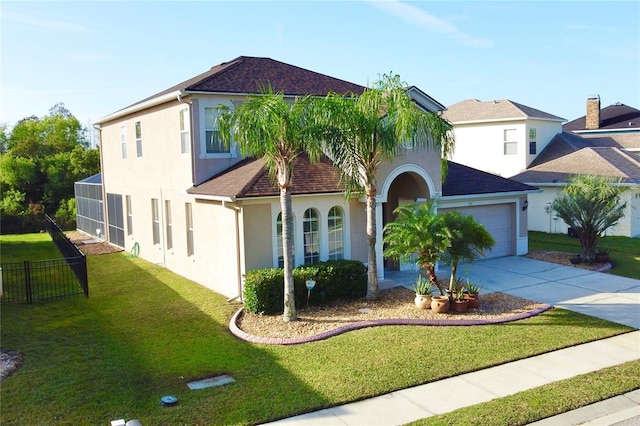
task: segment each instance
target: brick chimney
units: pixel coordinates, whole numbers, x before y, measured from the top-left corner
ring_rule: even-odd
[[[585,129],[588,130],[592,130],[599,129],[600,125],[600,100],[599,95],[595,94],[596,95],[589,95],[587,99]]]

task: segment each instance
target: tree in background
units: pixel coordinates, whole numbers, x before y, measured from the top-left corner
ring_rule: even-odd
[[[366,222],[368,245],[368,274],[367,299],[376,299],[378,295],[376,244],[377,239],[375,210],[377,190],[376,179],[379,165],[393,158],[403,147],[403,142],[410,141],[418,147],[425,147],[434,149],[446,159],[453,151],[453,140],[450,136],[451,125],[439,115],[419,109],[406,91],[407,85],[401,80],[399,75],[384,75],[360,96],[346,96],[338,94],[330,94],[322,107],[324,118],[329,127],[327,132],[325,149],[328,156],[337,167],[346,185],[346,194],[348,198],[353,193],[362,193],[366,198]],[[446,168],[446,160],[442,162],[443,175]]]
[[[40,214],[44,212],[54,217],[61,226],[72,227],[75,220],[75,204],[69,201],[74,199],[74,182],[98,172],[101,166],[98,149],[88,149],[86,130],[61,102],[51,108],[48,114],[42,118],[33,116],[22,119],[9,131],[5,124],[0,129],[0,213],[4,216],[30,216]]]
[[[589,262],[594,260],[598,240],[607,229],[617,224],[624,215],[627,203],[621,199],[622,194],[626,188],[615,184],[615,180],[607,177],[588,175],[579,175],[572,178],[562,192],[558,194],[552,205],[552,209],[563,219],[568,226],[574,229],[580,241],[582,249],[582,258]]]

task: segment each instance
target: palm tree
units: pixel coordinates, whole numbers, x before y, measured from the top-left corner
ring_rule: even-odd
[[[262,94],[250,94],[242,105],[234,111],[224,106],[219,107],[221,114],[218,120],[222,140],[228,145],[232,137],[243,155],[261,157],[280,190],[280,200],[282,216],[282,230],[284,269],[284,307],[283,318],[286,323],[297,319],[294,295],[293,266],[294,253],[293,234],[293,215],[290,189],[293,182],[293,170],[296,158],[305,151],[313,162],[318,159],[320,151],[309,136],[308,115],[313,98],[307,97],[298,98],[293,102],[286,101],[282,93],[276,93],[269,87],[261,90]]]
[[[446,227],[443,216],[437,215],[433,204],[429,202],[418,205],[409,205],[401,206],[395,209],[396,219],[385,226],[383,239],[386,245],[384,255],[396,259],[413,260],[427,273],[430,283],[439,289],[441,295],[444,295],[444,291],[437,278],[435,268],[437,262],[450,244],[451,233]]]
[[[398,75],[385,75],[359,96],[348,96],[332,93],[326,97],[321,113],[329,129],[325,137],[325,151],[337,167],[342,176],[346,189],[346,196],[350,197],[355,192],[364,193],[366,200],[366,212],[368,248],[368,274],[367,299],[376,299],[378,295],[376,244],[377,239],[375,210],[377,190],[376,178],[379,164],[391,159],[401,148],[402,141],[415,140],[417,146],[441,149],[443,157],[448,157],[453,150],[453,141],[449,135],[450,124],[439,115],[421,110],[412,101]]]
[[[477,260],[480,256],[484,254],[484,250],[493,246],[495,241],[491,234],[479,223],[470,215],[464,214],[458,211],[451,211],[443,214],[443,219],[445,224],[450,233],[450,245],[446,250],[446,254],[451,264],[451,273],[449,289],[452,294],[456,286],[456,274],[458,265],[460,261],[465,260],[471,262]]]
[[[595,258],[595,251],[599,237],[609,228],[615,225],[624,215],[627,203],[621,201],[621,196],[624,191],[624,187],[614,185],[615,181],[607,177],[587,175],[579,175],[572,178],[569,183],[557,197],[552,204],[552,208],[565,222],[568,226],[574,229],[580,241],[582,249],[582,257],[589,262]]]

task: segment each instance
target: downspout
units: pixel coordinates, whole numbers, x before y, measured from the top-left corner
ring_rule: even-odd
[[[103,166],[103,153],[101,128],[101,124],[93,124],[93,128],[97,131],[98,135],[98,147],[100,155],[100,165],[101,185],[101,189],[103,204],[102,211],[103,209],[103,222],[105,229],[104,231],[105,239],[108,243],[110,240],[107,210],[107,199],[105,189],[105,178]]]
[[[242,291],[241,258],[240,243],[239,214],[242,208],[231,205],[226,201],[222,201],[223,207],[233,210],[235,218],[236,259],[237,288],[237,295],[227,300],[228,303],[239,298],[242,303]]]

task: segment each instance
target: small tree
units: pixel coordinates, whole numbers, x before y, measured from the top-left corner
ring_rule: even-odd
[[[395,209],[396,220],[385,225],[383,240],[386,245],[384,255],[395,259],[410,260],[416,260],[418,265],[425,270],[431,283],[439,289],[440,293],[444,295],[444,290],[440,285],[436,276],[435,265],[449,245],[451,234],[446,227],[443,217],[436,214],[432,202],[419,205],[411,205],[401,206]]]
[[[464,214],[457,211],[451,211],[443,214],[443,219],[446,226],[450,233],[450,243],[446,250],[446,254],[451,264],[451,273],[449,289],[452,293],[455,287],[457,267],[460,261],[466,261],[473,262],[483,255],[485,250],[491,247],[495,244],[495,240],[487,230],[470,215]]]
[[[607,229],[617,224],[624,214],[627,203],[621,200],[621,196],[624,191],[623,187],[615,185],[616,181],[612,178],[589,175],[579,175],[572,178],[567,186],[558,195],[552,204],[552,208],[565,222],[568,226],[574,229],[581,243],[583,258],[588,261],[593,261],[598,240]]]

